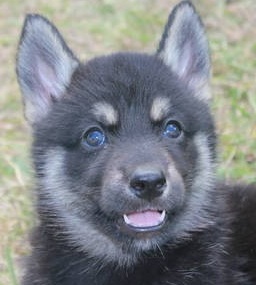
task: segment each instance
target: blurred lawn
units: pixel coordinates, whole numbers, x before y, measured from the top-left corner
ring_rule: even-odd
[[[42,13],[56,23],[72,48],[84,60],[96,55],[122,50],[153,52],[158,42],[169,11],[176,1],[171,0],[167,1],[147,0],[136,1],[100,0],[91,1],[87,0],[54,0],[50,1],[42,0],[0,0],[0,76],[1,80],[0,89],[0,204],[0,285],[17,284],[17,277],[20,273],[20,265],[22,257],[28,252],[27,237],[27,230],[33,225],[30,191],[32,183],[32,175],[29,156],[29,131],[23,118],[22,109],[22,104],[15,76],[15,56],[17,44],[25,13]],[[220,162],[219,175],[227,179],[236,179],[251,182],[256,181],[256,28],[256,0],[235,0],[231,1],[217,0],[195,0],[194,2],[203,17],[209,36],[212,53],[213,71],[213,78],[212,82],[214,98],[213,111],[216,115],[218,130],[220,134]]]

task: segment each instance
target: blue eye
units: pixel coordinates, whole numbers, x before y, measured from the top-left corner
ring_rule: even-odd
[[[87,145],[87,146],[96,148],[101,146],[105,143],[106,139],[105,135],[103,131],[97,128],[92,128],[87,131],[86,131],[84,135],[83,134],[82,142]]]
[[[175,121],[170,121],[166,124],[163,134],[165,137],[174,139],[179,137],[182,133],[182,131],[181,127],[179,123]]]

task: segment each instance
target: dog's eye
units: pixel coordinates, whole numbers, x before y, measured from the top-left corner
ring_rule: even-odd
[[[104,132],[101,129],[97,128],[92,128],[90,129],[83,134],[82,140],[83,144],[87,145],[87,146],[96,148],[101,146],[105,143],[106,139]]]
[[[177,121],[169,121],[165,126],[164,130],[163,135],[168,138],[173,138],[173,139],[177,138],[181,135],[182,131],[182,129],[180,125]]]

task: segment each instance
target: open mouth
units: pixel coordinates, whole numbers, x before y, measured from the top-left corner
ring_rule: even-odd
[[[131,230],[135,231],[136,232],[141,232],[154,231],[158,230],[164,225],[166,218],[166,211],[164,210],[145,210],[143,211],[130,213],[128,214],[124,214],[123,217],[125,225]]]

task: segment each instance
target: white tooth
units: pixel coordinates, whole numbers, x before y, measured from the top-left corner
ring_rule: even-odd
[[[123,215],[125,223],[127,224],[131,224],[131,223],[127,215],[125,214]]]
[[[160,219],[160,222],[163,222],[165,218],[166,212],[165,210],[162,211],[159,221]]]

